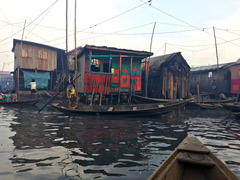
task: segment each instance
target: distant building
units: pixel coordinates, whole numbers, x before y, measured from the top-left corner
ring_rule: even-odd
[[[65,54],[65,50],[59,49],[54,47],[41,44],[33,42],[17,40],[14,38],[12,52],[14,52],[14,80],[16,90],[19,86],[19,90],[25,90],[29,89],[29,84],[32,79],[36,79],[35,80],[37,84],[37,89],[53,90],[56,85],[64,78],[64,74],[67,70],[67,65]]]
[[[13,76],[14,75],[10,74],[10,71],[0,71],[0,91],[2,91],[5,87],[5,89],[12,90],[14,89]]]
[[[148,89],[148,96],[154,98],[179,99],[180,98],[188,98],[189,94],[190,72],[190,67],[186,61],[183,57],[180,52],[176,52],[178,53],[174,53],[150,58],[149,65]],[[145,68],[142,68],[142,84],[145,85]]]
[[[229,68],[230,67],[235,63],[226,63],[224,64],[219,64],[219,70],[217,66],[218,65],[214,65],[195,67],[191,68],[190,90],[192,94],[197,94],[197,84],[199,84],[199,89],[200,93],[211,93],[209,94],[223,93],[227,95],[230,95],[231,83],[231,72]]]

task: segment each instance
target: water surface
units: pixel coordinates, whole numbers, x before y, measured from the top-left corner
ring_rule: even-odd
[[[146,180],[153,172],[168,156],[188,134],[194,134],[202,142],[219,158],[226,163],[229,168],[240,178],[240,122],[231,117],[228,111],[199,111],[193,109],[169,114],[154,118],[96,117],[82,116],[84,117],[65,115],[50,108],[43,111],[39,115],[37,107],[18,108],[4,107],[0,106],[0,156],[1,160],[0,169],[0,179],[11,180],[29,179],[40,180],[53,180],[57,179],[62,180],[73,180],[77,179],[90,180],[94,179],[115,180],[121,179],[128,180]]]

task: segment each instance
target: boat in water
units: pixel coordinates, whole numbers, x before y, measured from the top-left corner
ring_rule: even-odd
[[[0,101],[0,106],[6,106],[11,105],[9,106],[14,105],[20,105],[18,106],[23,105],[33,105],[41,101],[40,99],[32,99],[28,100],[21,100],[8,102],[2,101]]]
[[[239,180],[237,176],[219,159],[203,144],[194,136],[187,136],[182,142],[174,151],[155,171],[148,179],[149,180],[207,180]]]
[[[224,107],[220,104],[214,104],[200,103],[196,103],[194,104],[202,109],[209,110],[221,109]]]
[[[224,103],[220,105],[224,106],[223,107],[231,111],[232,112],[240,112],[240,103]]]
[[[147,103],[145,104],[154,103],[165,103],[174,101],[175,100],[165,99],[151,98],[138,95],[134,94],[132,96],[133,101],[139,103]]]
[[[152,116],[166,113],[171,112],[178,109],[190,101],[179,101],[177,102],[162,103],[148,104],[141,104],[121,105],[81,105],[81,104],[74,107],[68,108],[66,103],[53,103],[51,106],[65,113],[77,114],[82,115],[109,115],[130,116]]]

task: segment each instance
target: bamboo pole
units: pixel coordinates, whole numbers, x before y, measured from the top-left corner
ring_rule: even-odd
[[[78,77],[78,72],[77,57],[77,45],[76,44],[77,44],[76,40],[77,42],[76,37],[76,10],[77,2],[76,1],[78,0],[75,0],[75,22],[74,20],[75,27],[75,77]],[[76,89],[77,101],[76,99],[78,105],[78,79],[76,82]]]
[[[121,69],[122,59],[122,55],[120,55],[119,64],[120,62],[119,67],[119,85],[118,98],[118,103],[120,103],[120,94],[121,80]]]
[[[19,59],[23,60],[22,59],[22,43],[25,29],[26,21],[25,19],[24,26],[22,36],[20,50],[20,55],[17,57],[19,57],[17,65],[17,96],[19,100],[20,98],[20,84],[19,86],[20,81],[19,77],[20,75],[19,70],[20,72],[20,66],[19,68],[20,64]],[[21,55],[21,59],[20,57]]]
[[[150,58],[149,56],[147,63],[146,61],[147,65],[147,69],[146,76],[147,80],[144,82],[146,82],[145,87],[145,95],[147,98],[148,94],[148,84],[149,80],[148,82],[149,74],[149,68],[150,62]],[[150,46],[150,53],[152,49],[152,47],[153,37],[156,24],[156,23],[155,21],[153,28],[151,39]]]
[[[100,93],[99,106],[103,105],[102,104],[102,92]]]
[[[197,97],[198,103],[200,103],[200,99],[199,88],[199,83],[197,83]]]
[[[216,53],[217,63],[218,76],[217,85],[217,98],[219,97],[219,93],[220,83],[219,77],[220,79],[219,74],[219,63],[218,54],[217,43],[216,39],[215,28],[213,27],[214,36],[215,44]]]

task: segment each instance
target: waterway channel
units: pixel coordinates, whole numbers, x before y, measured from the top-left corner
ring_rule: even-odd
[[[37,107],[4,107],[0,106],[0,179],[9,180],[76,180],[80,179],[85,180],[99,179],[108,180],[146,180],[153,172],[168,156],[178,145],[184,138],[188,134],[193,134],[203,143],[220,159],[225,162],[230,169],[240,178],[240,121],[235,119],[227,110],[213,110],[183,109],[180,111],[163,115],[159,117],[140,117],[128,118],[117,117],[73,116],[64,114],[49,108],[47,108],[39,114]]]

